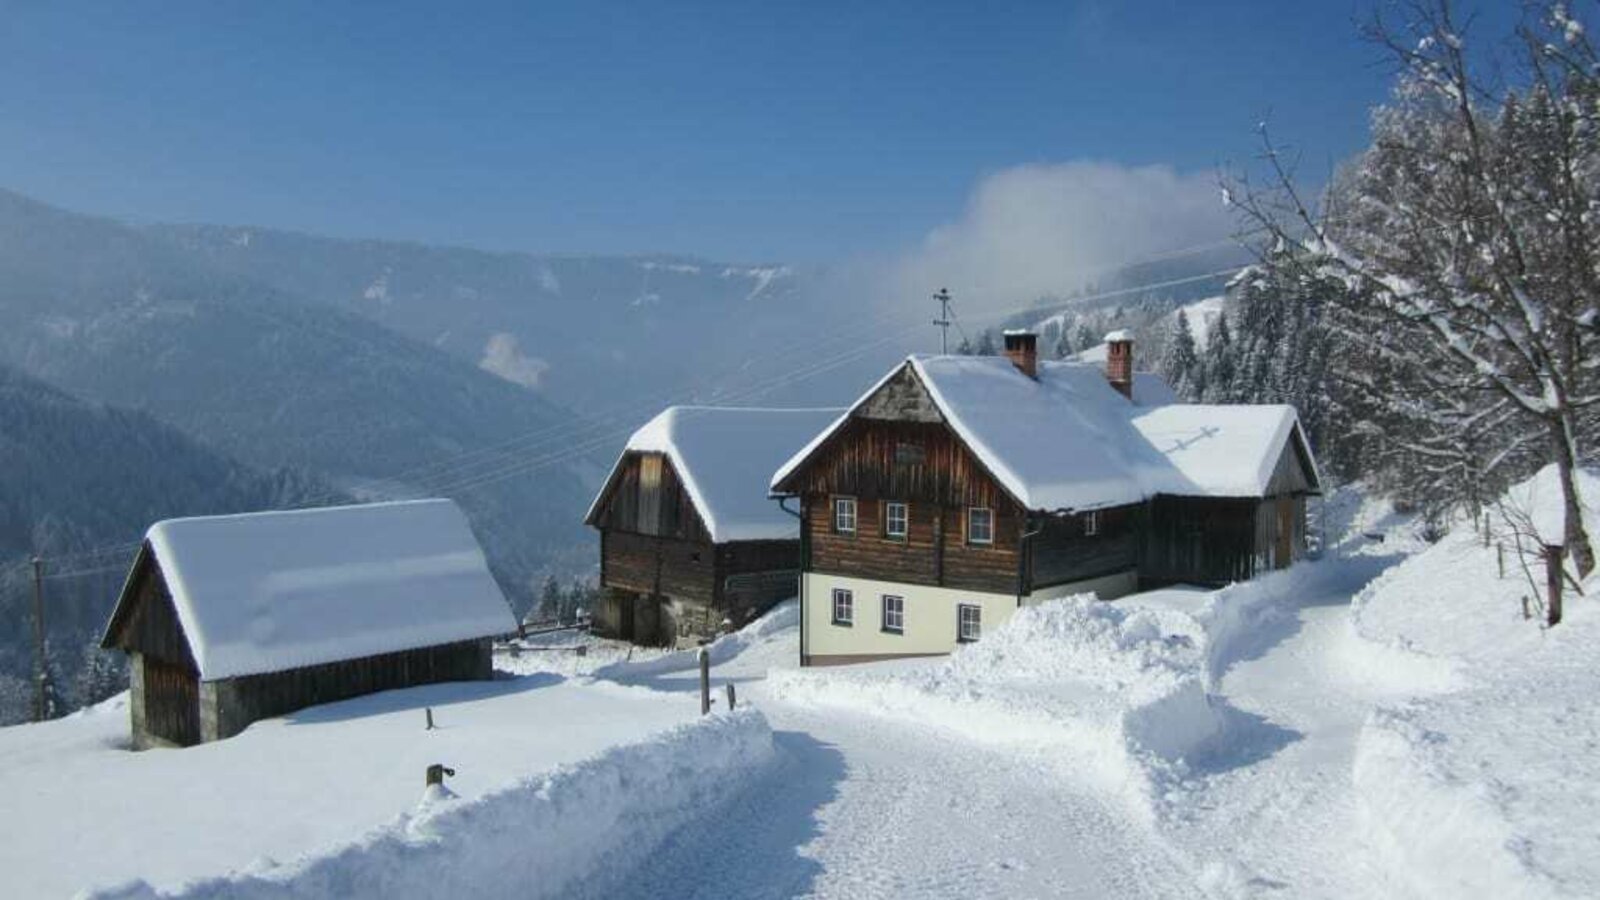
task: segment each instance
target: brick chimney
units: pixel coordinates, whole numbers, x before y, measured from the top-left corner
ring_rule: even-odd
[[[1031,378],[1037,379],[1037,335],[1031,331],[1019,330],[1009,330],[1004,333],[1004,355],[1024,374]]]
[[[1131,400],[1133,387],[1133,336],[1130,331],[1119,329],[1106,335],[1104,339],[1107,346],[1106,376],[1112,387]]]

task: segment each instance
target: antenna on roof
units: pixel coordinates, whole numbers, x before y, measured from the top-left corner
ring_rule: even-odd
[[[941,355],[948,355],[947,339],[948,335],[948,329],[951,324],[949,309],[951,298],[949,291],[945,288],[941,288],[933,294],[933,298],[940,303],[941,311],[939,318],[934,319],[932,323],[941,329]]]

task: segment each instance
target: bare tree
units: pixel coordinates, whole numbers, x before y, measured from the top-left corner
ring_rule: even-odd
[[[1558,467],[1565,509],[1565,546],[1582,578],[1595,567],[1574,478],[1582,439],[1600,401],[1594,355],[1600,299],[1600,128],[1597,122],[1597,58],[1584,29],[1560,4],[1551,4],[1519,31],[1515,90],[1494,88],[1478,77],[1483,56],[1471,54],[1449,0],[1418,0],[1403,31],[1376,19],[1367,34],[1392,54],[1402,70],[1392,102],[1375,114],[1373,146],[1337,177],[1319,209],[1304,200],[1296,185],[1293,163],[1262,130],[1268,189],[1253,191],[1246,180],[1235,186],[1236,205],[1251,224],[1301,251],[1287,257],[1343,281],[1349,340],[1366,349],[1378,372],[1410,387],[1388,396],[1390,410],[1419,424],[1416,454],[1443,453],[1472,476],[1505,455],[1527,451],[1530,428],[1540,433],[1539,458]]]

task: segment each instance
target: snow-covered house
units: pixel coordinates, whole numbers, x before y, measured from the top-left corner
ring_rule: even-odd
[[[716,633],[726,623],[740,625],[796,592],[799,564],[799,522],[766,498],[771,471],[841,410],[751,409],[679,406],[667,409],[633,433],[584,520],[600,531],[602,596],[593,614],[597,632],[645,644],[692,643]]]
[[[231,737],[256,720],[363,694],[428,683],[491,678],[491,638],[517,630],[515,620],[460,509],[450,500],[417,501],[166,520],[150,527],[102,639],[102,646],[130,654],[132,728],[135,747],[188,745]]]
[[[1292,406],[1180,405],[1158,377],[1134,372],[1132,339],[1123,331],[1108,335],[1106,366],[1038,361],[1034,334],[1007,333],[1005,357],[913,356],[899,364],[775,472],[771,492],[798,501],[802,519],[802,663],[818,664],[943,653],[1003,621],[1020,605],[1086,592],[1111,599],[1149,585],[1179,582],[1222,584],[1290,563],[1305,551],[1305,498],[1321,490],[1316,465]]]

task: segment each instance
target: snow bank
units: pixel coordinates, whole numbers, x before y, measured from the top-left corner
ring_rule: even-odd
[[[350,896],[395,897],[550,897],[603,896],[613,891],[682,825],[707,814],[758,783],[776,761],[771,733],[764,716],[751,708],[687,723],[642,743],[613,748],[596,757],[521,782],[469,802],[428,794],[417,810],[351,844],[289,865],[193,882],[167,895],[140,881],[91,895],[103,898],[268,898]]]
[[[762,616],[738,631],[720,636],[704,648],[711,655],[711,665],[716,666],[729,662],[753,647],[772,639],[785,630],[797,628],[799,621],[799,604],[797,599],[790,599],[779,604]],[[617,681],[629,681],[698,668],[698,649],[673,652],[640,660],[621,660],[596,668],[591,675],[596,678]]]
[[[1131,608],[1082,596],[1021,609],[1006,624],[943,660],[925,664],[772,671],[767,684],[772,696],[792,702],[837,707],[931,724],[987,744],[1019,749],[1059,763],[1095,784],[1126,796],[1140,816],[1151,814],[1150,796],[1160,782],[1184,776],[1187,759],[1220,733],[1223,719],[1208,697],[1194,622],[1179,614]]]
[[[1533,591],[1507,552],[1507,574],[1501,578],[1495,550],[1464,524],[1441,541],[1386,573],[1357,596],[1351,615],[1356,632],[1377,645],[1449,668],[1453,677],[1442,691],[1376,708],[1359,732],[1353,769],[1356,800],[1371,841],[1393,871],[1419,893],[1442,896],[1529,897],[1600,896],[1600,823],[1592,813],[1600,804],[1600,710],[1600,672],[1592,663],[1600,644],[1600,610],[1594,606],[1600,578],[1588,579],[1582,596],[1569,600],[1565,622],[1551,630],[1521,615],[1521,596]],[[1552,468],[1511,489],[1506,501],[1545,535],[1560,540],[1562,503]],[[1579,479],[1581,495],[1600,498],[1600,480],[1585,472]],[[1593,506],[1584,507],[1593,530]]]

